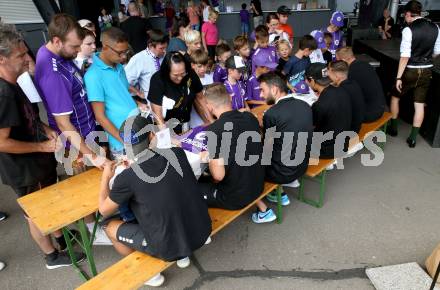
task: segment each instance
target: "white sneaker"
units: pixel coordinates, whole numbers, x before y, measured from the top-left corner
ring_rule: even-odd
[[[326,167],[326,170],[331,171],[329,170],[333,170],[337,162],[336,158],[335,161],[333,163]]]
[[[5,263],[0,261],[0,271],[3,270],[6,266],[6,264]]]
[[[353,155],[357,152],[363,149],[364,147],[363,143],[361,142],[358,143],[353,147],[348,150],[347,155]]]
[[[210,236],[209,236],[205,242],[205,245],[209,245],[210,244],[212,240]]]
[[[282,186],[296,188],[300,187],[300,184],[298,180],[294,180],[293,182],[287,184],[283,184]]]
[[[145,281],[144,285],[153,287],[157,287],[161,286],[164,282],[165,281],[165,277],[160,273],[158,274],[146,282]]]
[[[95,237],[94,242],[93,240],[93,245],[113,245],[112,241],[109,239],[106,233],[102,228],[103,227],[98,226],[96,230]]]
[[[185,257],[185,258],[178,260],[177,261],[177,266],[180,268],[186,268],[190,265],[190,261],[189,257]]]

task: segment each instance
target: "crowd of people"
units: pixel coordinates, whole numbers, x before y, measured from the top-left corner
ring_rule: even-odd
[[[168,261],[178,260],[178,267],[188,267],[191,253],[210,241],[211,223],[207,207],[241,209],[254,201],[262,192],[265,180],[289,187],[299,187],[298,179],[305,174],[311,154],[313,133],[332,134],[320,146],[317,157],[327,159],[342,157],[336,147],[337,134],[348,131],[359,132],[361,124],[379,119],[385,111],[385,98],[381,83],[375,71],[369,64],[356,59],[351,47],[345,47],[342,30],[344,15],[338,11],[334,12],[327,27],[319,28],[300,38],[298,48],[293,45],[293,29],[286,23],[290,12],[284,5],[275,13],[269,13],[264,24],[261,18],[261,2],[252,0],[251,5],[254,15],[255,28],[248,39],[249,23],[242,25],[243,31],[229,43],[220,39],[216,21],[220,14],[205,2],[207,9],[202,11],[204,20],[202,26],[197,20],[199,13],[193,3],[174,21],[169,32],[153,28],[144,19],[137,3],[129,2],[128,9],[130,15],[119,28],[109,25],[111,19],[103,10],[100,19],[104,28],[101,37],[102,46],[97,52],[94,27],[86,20],[77,21],[68,14],[56,14],[48,26],[49,41],[38,50],[33,78],[47,114],[48,125],[40,121],[36,105],[31,103],[17,84],[17,79],[33,62],[22,37],[12,26],[0,24],[0,173],[4,184],[10,185],[19,197],[57,182],[57,163],[54,153],[63,148],[64,167],[77,167],[85,164],[103,169],[99,199],[99,211],[105,218],[98,229],[95,244],[113,245],[122,256],[138,250]],[[199,156],[209,169],[197,180],[182,148],[177,144],[169,150],[176,156],[182,172],[168,165],[168,159],[154,149],[158,143],[157,133],[172,128],[178,135],[200,127],[222,140]],[[64,250],[67,244],[60,231],[53,233],[56,243],[48,236],[42,235],[32,221],[25,215],[32,237],[45,255],[46,267],[52,269],[72,264]],[[259,161],[244,167],[237,157],[243,149],[247,157],[263,155],[265,138],[274,126],[280,135],[274,138],[269,165],[264,166]],[[256,223],[273,222],[277,214],[263,201],[259,201],[251,220]],[[149,176],[164,176],[160,181],[152,183],[141,180],[132,167],[135,163]],[[108,153],[104,155],[91,146],[96,137],[93,132],[106,132],[107,140],[98,140]],[[263,104],[272,105],[265,113],[260,123],[250,109]],[[256,132],[261,138],[254,138],[242,149],[239,143],[244,132]],[[165,278],[160,274],[145,283],[152,286],[160,286]],[[297,149],[302,145],[305,149],[301,161],[294,164],[285,161],[296,160]],[[148,125],[155,125],[158,131],[138,135]],[[313,104],[305,103],[300,97],[309,95],[314,97]],[[281,202],[284,207],[290,204],[287,194],[283,193]],[[277,202],[276,194],[269,194],[267,201]],[[229,150],[223,148],[223,138],[228,138]],[[348,153],[348,138],[344,143],[342,153]],[[93,230],[93,217],[89,216],[87,226]],[[138,156],[146,151],[150,152],[145,160]],[[77,260],[85,259],[83,253],[77,253]],[[412,6],[407,6],[407,13],[415,13]],[[285,140],[293,145],[286,151]],[[242,22],[250,18],[243,13]],[[126,130],[127,122],[132,127]]]

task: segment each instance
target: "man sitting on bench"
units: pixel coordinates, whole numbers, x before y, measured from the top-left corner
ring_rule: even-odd
[[[305,102],[287,94],[288,88],[286,82],[279,76],[276,73],[270,72],[260,76],[258,80],[260,84],[261,93],[261,97],[266,100],[266,103],[273,106],[264,113],[263,120],[263,131],[265,135],[265,142],[273,142],[273,147],[267,149],[272,151],[271,164],[266,167],[266,180],[276,184],[291,187],[298,187],[300,183],[296,180],[305,173],[308,167],[310,152],[310,148],[313,131],[313,118],[312,111],[309,105]],[[280,203],[284,206],[290,204],[288,196],[283,192]],[[268,201],[277,202],[277,198],[276,194],[272,193],[267,196]],[[270,129],[282,134],[279,136],[268,136]],[[259,214],[255,214],[252,219],[258,223],[259,219]],[[285,145],[290,144],[290,149]],[[283,151],[287,148],[290,150]]]
[[[177,261],[177,265],[182,268],[188,267],[190,262],[188,257],[194,251],[204,245],[211,232],[211,221],[208,213],[208,209],[202,197],[196,178],[184,152],[182,148],[160,149],[148,150],[151,133],[147,132],[139,136],[142,129],[152,124],[151,119],[138,116],[127,119],[122,125],[120,131],[121,137],[124,141],[124,147],[131,165],[114,179],[113,188],[109,190],[109,182],[114,174],[115,163],[104,167],[101,183],[101,188],[99,198],[99,211],[104,216],[108,216],[117,211],[119,205],[128,203],[136,218],[133,222],[124,222],[119,219],[109,220],[105,230],[119,254],[126,256],[136,250],[166,261]],[[150,286],[161,286],[165,278],[159,274],[145,283]]]
[[[257,118],[249,112],[242,112],[232,109],[230,97],[223,84],[213,84],[207,88],[205,93],[208,110],[218,119],[207,128],[209,159],[209,169],[213,180],[201,181],[199,184],[209,207],[213,207],[234,210],[242,209],[259,197],[264,187],[264,169],[260,160],[263,149]],[[264,214],[264,222],[270,222],[275,220],[276,216],[272,209],[265,208],[259,208]],[[216,138],[214,149],[211,138]],[[258,136],[257,140],[251,136]]]
[[[381,82],[374,68],[368,63],[356,59],[354,55],[351,47],[344,47],[337,50],[336,54],[337,60],[344,60],[349,66],[348,79],[357,82],[363,93],[365,105],[365,110],[363,122],[369,123],[377,120],[382,117],[385,110],[385,98]]]
[[[343,88],[333,86],[329,77],[327,68],[325,64],[317,63],[313,63],[306,71],[306,78],[309,85],[315,92],[318,96],[318,100],[312,105],[314,129],[315,133],[319,132],[325,135],[332,134],[331,138],[324,136],[321,145],[319,159],[330,159],[342,157],[348,149],[348,144],[349,138],[345,138],[344,142],[338,143],[338,134],[351,130],[352,112],[350,98]],[[312,151],[314,148],[315,144],[312,144]]]

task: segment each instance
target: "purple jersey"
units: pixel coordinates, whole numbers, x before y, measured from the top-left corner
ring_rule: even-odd
[[[180,140],[182,149],[196,154],[208,150],[207,145],[207,137],[205,131],[206,127],[204,126],[199,126],[194,128],[189,132],[185,134],[177,136],[178,140]]]
[[[43,100],[44,105],[47,111],[48,121],[49,125],[60,134],[60,131],[54,117],[62,115],[69,115],[71,122],[81,136],[85,137],[91,132],[95,130],[96,123],[92,109],[89,103],[82,76],[72,60],[67,60],[49,51],[46,46],[42,46],[38,51],[36,61],[35,78],[36,86]]]
[[[276,52],[276,48],[273,46],[269,46],[265,48],[257,48],[253,54],[252,57],[252,74],[255,74],[255,64],[254,59],[257,57],[266,59],[266,62],[274,63],[278,64],[278,57]]]
[[[218,64],[216,64],[216,65],[213,76],[213,81],[216,82],[224,83],[226,81],[227,77],[227,69],[222,67]]]
[[[322,30],[323,32],[327,32],[332,34],[332,41],[330,44],[329,50],[332,54],[332,57],[334,61],[336,58],[336,50],[342,47],[343,43],[343,31],[339,30],[338,30],[334,32],[329,32],[326,27],[325,29]]]
[[[242,9],[239,14],[240,14],[241,23],[249,23],[249,21],[250,15],[248,11],[244,9]]]
[[[226,89],[228,93],[231,97],[232,109],[234,110],[238,110],[244,108],[245,108],[245,100],[247,100],[246,92],[244,87],[240,80],[235,83],[236,84],[231,84],[227,79],[224,83]]]
[[[250,100],[258,100],[256,101],[264,100],[260,95],[260,85],[256,76],[254,75],[253,74],[249,80],[248,79],[246,91],[247,89],[247,91],[246,95],[249,101]]]

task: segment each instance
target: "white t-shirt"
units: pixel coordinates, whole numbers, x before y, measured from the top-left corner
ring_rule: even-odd
[[[208,6],[206,6],[203,10],[202,14],[203,18],[204,23],[205,22],[208,22],[209,20],[209,11],[210,7]]]
[[[139,86],[140,90],[144,93],[145,99],[148,95],[150,85],[150,81],[153,74],[158,71],[156,64],[151,52],[150,52],[145,49],[141,51],[133,56],[125,67],[125,71],[126,75],[128,81],[131,86]],[[158,61],[162,64],[163,57]]]
[[[325,62],[322,51],[318,48],[311,53],[309,57],[312,64],[313,63],[322,63],[326,64],[326,60]]]
[[[194,128],[200,126],[204,124],[203,121],[193,106],[191,113],[189,124],[190,128]],[[202,78],[200,78],[200,80],[203,86],[205,86],[209,85],[213,83],[213,73],[209,73],[211,74],[204,74],[206,75]]]

